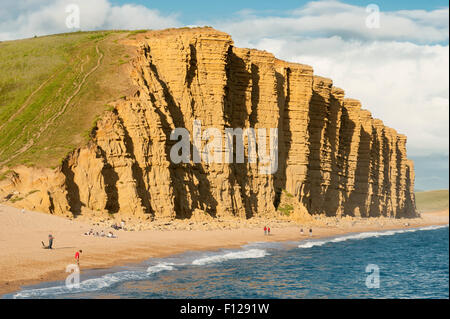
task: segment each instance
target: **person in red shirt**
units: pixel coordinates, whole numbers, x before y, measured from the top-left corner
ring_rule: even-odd
[[[268,227],[268,235],[270,235],[270,227]]]
[[[80,250],[75,253],[75,257],[77,264],[78,265],[79,265],[80,253],[82,253],[82,250]]]
[[[264,235],[267,235],[267,228],[265,225],[264,230]]]

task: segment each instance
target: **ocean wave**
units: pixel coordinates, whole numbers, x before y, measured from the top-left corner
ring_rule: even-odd
[[[137,281],[149,279],[154,274],[163,271],[168,271],[175,270],[175,266],[182,266],[186,263],[176,263],[162,262],[155,265],[149,266],[146,271],[125,271],[107,274],[97,278],[88,279],[80,282],[78,287],[70,288],[64,285],[52,287],[23,290],[13,295],[13,299],[26,298],[38,298],[63,295],[98,291],[112,286],[118,283],[130,281]],[[203,265],[222,262],[226,260],[235,259],[260,258],[269,254],[263,249],[248,249],[248,250],[229,252],[198,258],[192,261],[191,265]]]
[[[244,249],[282,249],[286,247],[286,243],[287,244],[291,243],[289,241],[277,242],[263,241],[265,242],[253,242],[246,244],[241,247]]]
[[[98,278],[88,279],[80,282],[78,287],[69,288],[66,285],[53,287],[34,289],[20,291],[13,296],[13,298],[37,298],[49,296],[98,291],[121,282],[144,280],[149,278],[153,274],[167,270],[174,270],[173,264],[165,263],[161,263],[156,265],[148,267],[146,271],[125,271],[108,274]]]
[[[300,248],[311,248],[315,246],[321,246],[327,243],[329,241],[306,241],[306,242],[299,245],[297,246]]]
[[[389,236],[402,233],[414,232],[418,231],[433,230],[447,227],[450,225],[441,225],[437,226],[428,226],[416,228],[403,229],[383,231],[371,232],[367,232],[344,235],[332,238],[326,239],[316,240],[312,240],[306,241],[297,246],[300,248],[311,248],[317,246],[321,246],[328,243],[334,243],[341,242],[349,240],[359,240],[369,238],[385,236]]]
[[[260,249],[250,249],[241,251],[224,253],[196,259],[191,263],[194,265],[203,265],[222,262],[227,260],[236,259],[262,258],[269,255],[266,250]]]
[[[172,267],[175,265],[172,263],[161,263],[153,266],[149,266],[147,269],[147,273],[151,274],[166,270],[173,270],[176,268]]]

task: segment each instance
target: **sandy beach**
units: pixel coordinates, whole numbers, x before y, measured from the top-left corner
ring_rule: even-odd
[[[236,248],[251,242],[301,240],[310,238],[306,231],[311,227],[313,231],[313,238],[332,236],[347,233],[449,224],[449,210],[422,213],[421,218],[407,219],[372,218],[368,219],[354,218],[328,218],[301,223],[282,221],[252,220],[241,223],[236,221],[220,224],[203,223],[196,225],[189,221],[174,222],[180,227],[173,229],[173,222],[154,229],[138,231],[116,231],[104,224],[94,225],[88,221],[71,220],[61,217],[30,211],[22,211],[16,208],[0,205],[0,295],[18,290],[21,286],[34,284],[45,281],[63,280],[68,275],[65,271],[67,265],[74,263],[74,254],[79,248],[83,250],[80,264],[82,272],[87,269],[102,268],[142,261],[154,257],[162,257],[191,250],[213,250],[223,248]],[[83,234],[92,228],[96,230],[113,231],[119,238],[87,236]],[[42,249],[41,240],[46,243],[49,233],[55,237],[53,250]],[[262,229],[267,223],[271,228],[271,236],[265,236]],[[305,230],[304,235],[299,234],[301,227]]]

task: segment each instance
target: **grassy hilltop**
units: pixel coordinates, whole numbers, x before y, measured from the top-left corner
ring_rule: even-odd
[[[117,41],[131,36],[137,32],[119,31],[100,31],[96,32],[79,32],[47,36],[21,40],[0,42],[0,167],[7,166],[11,167],[21,164],[29,166],[48,167],[56,167],[67,153],[85,142],[99,115],[107,108],[109,103],[125,95],[127,91],[127,77],[122,76],[133,51]]]
[[[444,210],[449,208],[449,190],[437,190],[433,191],[415,192],[416,204],[417,208],[419,212],[432,211]]]

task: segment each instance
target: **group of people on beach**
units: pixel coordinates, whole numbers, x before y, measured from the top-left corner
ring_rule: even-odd
[[[89,232],[85,232],[84,235],[89,236],[103,237],[112,238],[119,238],[115,235],[114,235],[112,231],[110,231],[106,234],[102,229],[100,232],[92,230],[91,228]],[[123,221],[122,220],[119,226],[117,223],[115,223],[110,227],[116,230],[125,230],[125,222]]]
[[[117,236],[112,233],[114,232],[109,231],[107,235],[102,229],[100,232],[92,230],[91,228],[89,232],[85,232],[84,235],[87,236],[105,237],[110,238],[117,238]]]
[[[52,234],[49,234],[48,237],[48,245],[44,245],[46,244],[42,241],[41,242],[44,249],[53,249],[53,242],[55,238]],[[75,256],[75,260],[78,266],[79,266],[80,255],[82,252],[81,248],[80,250],[76,251]],[[87,234],[86,232],[85,236]]]
[[[116,230],[121,230],[119,229],[125,230],[125,222],[122,220],[119,226],[117,223],[114,223],[111,227]]]
[[[264,235],[270,235],[270,227],[266,226],[264,226]],[[310,228],[309,231],[309,236],[312,237],[312,228]],[[303,228],[300,228],[300,232],[302,236],[304,233]]]
[[[309,236],[312,237],[312,228],[310,228],[309,231]],[[301,235],[305,234],[304,233],[303,228],[301,228],[300,231]]]

